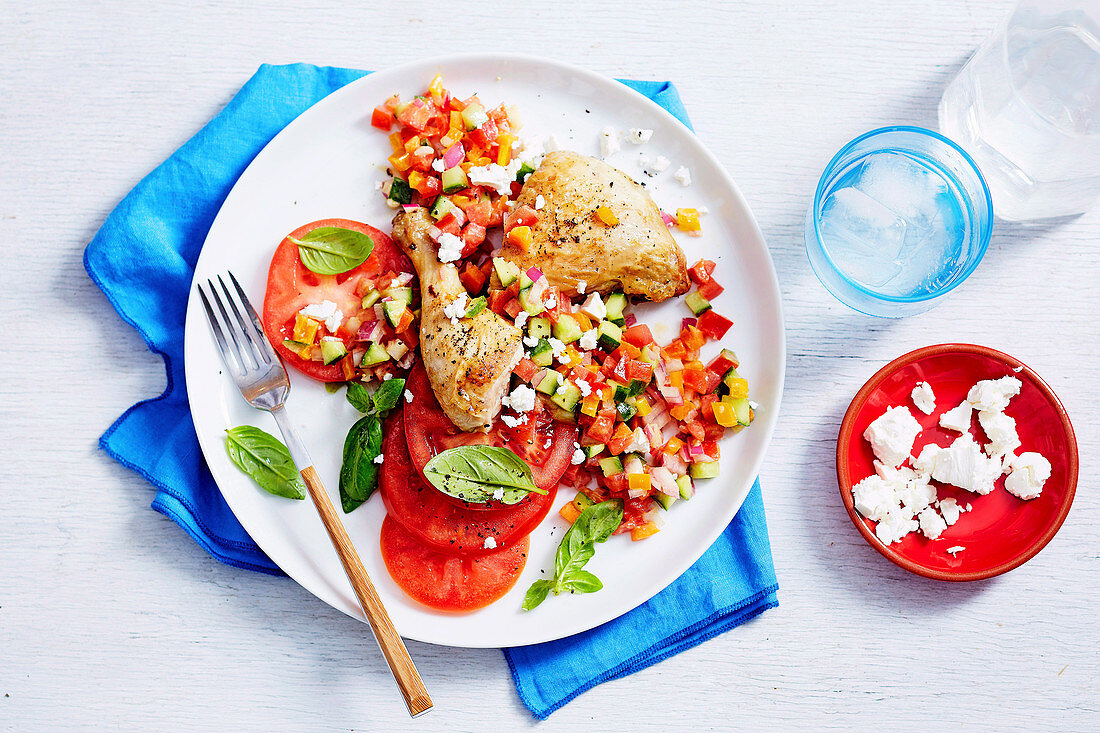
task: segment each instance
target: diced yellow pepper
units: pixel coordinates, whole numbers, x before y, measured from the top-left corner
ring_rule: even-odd
[[[739,423],[732,408],[728,403],[722,402],[715,402],[712,407],[715,421],[720,425],[724,427],[736,427]]]
[[[471,161],[474,165],[480,167],[484,167],[490,165],[493,161],[488,157],[483,155],[475,161]]]
[[[672,387],[679,389],[683,389],[683,372],[679,370],[669,373],[668,376],[669,382]]]
[[[644,417],[652,412],[652,408],[648,401],[645,398],[638,396],[635,401],[638,416]]]
[[[571,500],[564,505],[559,511],[559,515],[567,522],[571,524],[578,518],[581,512]]]
[[[568,365],[570,368],[579,366],[581,362],[581,355],[579,351],[573,344],[569,344],[566,349],[565,355],[568,360]]]
[[[409,172],[408,177],[408,183],[413,188],[418,188],[426,177],[423,173],[414,170]]]
[[[673,407],[669,410],[669,414],[675,419],[682,422],[686,417],[695,407],[694,403],[685,399],[685,403],[682,405]]]
[[[682,448],[684,444],[680,438],[674,436],[668,441],[663,450],[671,455],[678,453]]]
[[[411,153],[422,145],[421,138],[417,135],[415,135],[406,141],[403,147],[404,151]]]
[[[484,152],[479,146],[472,146],[466,149],[466,160],[477,166],[476,160],[477,161],[484,156]]]
[[[677,226],[684,231],[701,231],[700,216],[698,210],[693,208],[678,208],[676,214]]]
[[[403,155],[405,151],[403,138],[400,131],[397,131],[389,135],[389,140],[394,154],[399,155]]]
[[[595,214],[598,219],[607,226],[613,226],[619,224],[619,219],[609,207],[605,206],[601,206],[596,209]]]
[[[651,489],[651,478],[649,474],[643,473],[632,473],[627,475],[628,483],[628,488],[631,490],[638,490],[647,491]]]
[[[582,414],[584,414],[590,417],[596,417],[600,403],[600,399],[598,395],[593,393],[583,399],[581,409]]]
[[[408,154],[397,155],[396,153],[387,159],[394,171],[403,173],[411,167],[411,163],[408,159]]]
[[[507,166],[511,160],[511,155],[512,145],[516,137],[509,134],[501,134],[496,138],[499,146],[497,158],[497,163],[502,166]]]
[[[655,534],[659,532],[659,528],[654,522],[647,522],[646,524],[631,530],[631,537],[632,541],[639,541]]]
[[[529,249],[532,238],[531,231],[529,226],[517,226],[508,231],[507,238],[508,242],[518,247],[525,252]]]
[[[748,381],[740,377],[733,377],[727,380],[727,385],[730,390],[729,396],[734,399],[749,397],[749,388]]]
[[[446,92],[443,86],[443,82],[441,74],[437,74],[428,86],[428,91],[434,103],[438,105],[442,105]]]
[[[308,345],[312,345],[316,339],[321,323],[314,319],[297,312],[292,335],[292,340]]]

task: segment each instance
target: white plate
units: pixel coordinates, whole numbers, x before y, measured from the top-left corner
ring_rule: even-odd
[[[195,271],[199,280],[231,268],[259,309],[271,254],[286,233],[309,221],[337,216],[367,222],[387,231],[392,214],[374,188],[390,151],[387,136],[369,125],[371,109],[396,91],[406,99],[422,90],[437,72],[443,72],[447,87],[462,95],[476,93],[491,105],[502,100],[519,108],[525,135],[554,135],[560,147],[598,155],[598,133],[604,126],[653,128],[652,141],[639,147],[628,143],[608,161],[646,183],[660,207],[671,212],[679,206],[707,206],[701,238],[676,235],[691,263],[703,255],[718,262],[716,278],[727,287],[714,306],[736,321],[723,343],[737,352],[759,408],[754,425],[722,441],[721,478],[699,484],[696,498],[674,505],[661,532],[641,543],[618,536],[600,547],[588,567],[606,584],[602,591],[587,595],[552,597],[532,613],[519,610],[526,588],[549,568],[565,525],[555,512],[573,493],[562,490],[553,511],[531,536],[531,552],[523,575],[509,594],[487,608],[468,614],[437,613],[408,599],[388,576],[377,545],[384,508],[378,497],[345,518],[346,526],[401,635],[422,641],[468,648],[524,645],[565,637],[602,624],[645,602],[684,572],[713,542],[741,506],[758,471],[777,419],[784,374],[785,349],[778,284],[770,255],[747,204],[720,164],[680,122],[649,100],[613,80],[573,66],[526,56],[479,55],[435,58],[371,74],[331,94],[298,117],[267,145],[237,181],[211,228]],[[249,423],[278,434],[272,418],[247,406],[224,369],[193,289],[185,337],[186,375],[191,407],[201,447],[226,501],[254,540],[284,571],[314,595],[347,614],[363,618],[343,570],[311,503],[290,501],[264,493],[228,461],[224,444],[224,429]],[[291,369],[292,392],[287,406],[313,456],[318,473],[338,507],[337,479],[343,440],[357,414],[342,397]],[[662,343],[672,339],[687,309],[678,302],[637,310]],[[636,160],[642,154],[670,158],[671,168],[653,178],[644,178]],[[680,164],[690,167],[693,184],[683,188],[671,175]]]

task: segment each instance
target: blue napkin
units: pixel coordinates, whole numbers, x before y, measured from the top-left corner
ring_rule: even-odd
[[[183,342],[185,311],[194,268],[210,225],[237,178],[273,136],[316,101],[369,72],[298,64],[282,66],[263,65],[214,119],[144,179],[116,207],[85,251],[85,269],[122,318],[139,332],[152,351],[164,358],[168,384],[161,396],[132,405],[101,437],[100,446],[113,458],[143,476],[159,489],[151,507],[174,520],[205,550],[225,564],[273,574],[282,572],[252,541],[225,503],[202,457],[189,409],[184,375]],[[535,716],[543,718],[579,694],[601,682],[630,674],[736,626],[777,604],[775,578],[758,482],[739,513],[708,552],[679,579],[644,605],[594,630],[555,642],[504,650],[520,697]],[[655,101],[690,127],[687,114],[672,83],[620,80]]]

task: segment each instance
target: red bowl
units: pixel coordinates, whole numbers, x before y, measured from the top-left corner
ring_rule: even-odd
[[[1078,448],[1069,416],[1052,390],[1034,371],[1013,357],[987,347],[968,344],[943,344],[921,348],[899,357],[879,370],[856,394],[841,424],[836,457],[838,482],[843,502],[854,524],[871,546],[900,567],[922,576],[944,581],[971,581],[992,577],[1016,568],[1037,554],[1056,534],[1070,510],[1078,479]],[[955,497],[961,506],[971,503],[973,510],[965,513],[936,540],[929,540],[918,532],[911,533],[900,542],[885,546],[875,535],[873,523],[854,510],[851,486],[874,472],[872,449],[862,435],[869,424],[891,406],[905,405],[922,426],[914,447],[915,456],[926,443],[948,446],[959,434],[939,427],[939,415],[961,403],[978,380],[999,378],[1010,374],[1022,380],[1021,394],[1012,399],[1005,413],[1015,418],[1022,445],[1017,452],[1038,451],[1050,461],[1053,470],[1039,497],[1025,502],[1003,490],[1003,475],[992,493],[982,496],[936,482],[939,498]],[[930,416],[913,407],[909,393],[919,381],[928,381],[936,396],[936,409]],[[988,441],[974,417],[972,432],[980,444]],[[945,551],[954,546],[966,547],[954,556]]]

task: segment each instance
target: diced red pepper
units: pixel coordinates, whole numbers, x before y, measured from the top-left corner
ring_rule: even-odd
[[[699,328],[690,325],[682,329],[680,338],[686,350],[690,352],[697,352],[706,342],[706,337]]]
[[[700,397],[698,402],[701,415],[709,420],[714,420],[713,404],[718,400],[718,394],[705,394]]]
[[[643,361],[637,360],[629,360],[627,368],[627,375],[630,380],[640,380],[647,383],[652,379],[653,373],[653,365]]]
[[[470,262],[466,262],[459,276],[463,285],[470,294],[475,295],[479,294],[485,286],[487,277],[483,269],[476,266]]]
[[[612,494],[625,494],[628,489],[628,480],[625,472],[621,472],[603,478],[603,483]]]
[[[437,222],[436,226],[443,232],[449,233],[458,236],[461,231],[461,225],[456,217],[450,211],[449,213]]]
[[[627,384],[630,380],[628,374],[629,359],[622,359],[616,363],[611,373],[611,377],[624,384]]]
[[[586,437],[594,443],[606,443],[611,439],[615,424],[614,413],[606,412],[598,415],[589,428],[586,433]]]
[[[398,322],[394,327],[395,333],[400,333],[406,331],[412,324],[414,320],[414,315],[410,309],[406,307],[398,320]]]
[[[706,422],[704,425],[704,439],[708,441],[716,441],[722,438],[725,432],[725,427],[714,422]]]
[[[701,259],[688,270],[689,277],[698,284],[703,284],[709,281],[716,266],[715,262],[704,259]]]
[[[491,118],[480,127],[467,132],[467,136],[473,143],[482,148],[488,148],[496,139],[498,135],[498,130],[495,122]]]
[[[461,237],[464,241],[464,245],[460,256],[465,257],[471,254],[484,242],[486,234],[486,228],[476,223],[471,222],[466,224],[462,232]]]
[[[374,109],[372,113],[371,122],[372,126],[387,131],[391,129],[394,119],[392,113],[382,105]]]
[[[505,307],[508,302],[510,297],[506,291],[498,290],[492,292],[489,296],[488,306],[491,310],[499,315],[505,313]]]
[[[721,376],[716,374],[703,366],[701,362],[692,362],[685,365],[683,373],[684,387],[693,390],[702,394],[708,394],[714,391],[718,386],[721,380]]]
[[[430,146],[420,146],[409,153],[410,168],[417,171],[426,172],[431,171],[431,166],[435,158],[435,152]]]
[[[724,376],[730,368],[735,368],[740,364],[733,359],[725,355],[725,353],[721,353],[711,361],[707,366],[708,369],[717,374]]]
[[[421,179],[419,183],[415,188],[420,195],[427,198],[433,198],[441,192],[441,184],[440,179],[432,176],[426,176]]]
[[[622,335],[622,340],[639,348],[642,348],[651,343],[656,342],[648,326],[644,324],[637,324],[623,330]]]
[[[603,362],[601,367],[604,374],[609,378],[614,378],[614,371],[617,364],[617,360],[613,355],[609,355]]]
[[[697,290],[700,295],[709,301],[710,301],[719,296],[724,291],[724,287],[717,283],[713,278],[705,283],[699,284]]]
[[[531,380],[540,369],[534,362],[527,358],[522,358],[513,371],[521,379],[526,382]]]
[[[734,323],[729,319],[717,314],[712,310],[708,310],[699,317],[698,328],[705,336],[715,340],[721,340]]]
[[[522,306],[517,299],[512,299],[505,304],[503,308],[504,311],[510,318],[514,320],[520,311],[524,310]]]
[[[662,349],[666,358],[671,359],[678,359],[682,360],[687,354],[687,350],[680,339],[676,339]]]
[[[616,428],[612,436],[607,442],[608,448],[612,455],[620,455],[631,444],[633,437],[633,432],[631,428],[624,423],[620,423]]]
[[[705,454],[714,460],[718,460],[720,456],[720,450],[716,441],[707,439],[703,443],[703,449]]]
[[[396,115],[397,120],[419,132],[424,131],[433,115],[433,110],[423,99],[415,99],[407,105]]]

